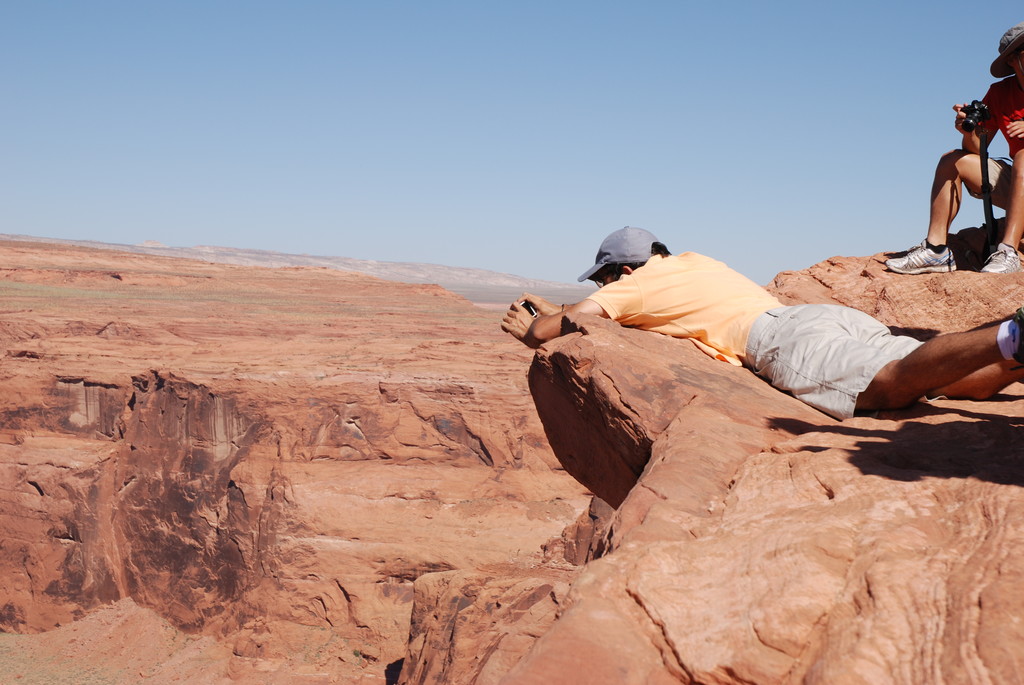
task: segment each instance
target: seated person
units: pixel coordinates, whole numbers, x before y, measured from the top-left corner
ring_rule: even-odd
[[[1008,143],[1013,164],[1000,160],[989,160],[989,178],[992,204],[1007,211],[1000,243],[981,270],[987,273],[1012,273],[1021,271],[1021,262],[1017,250],[1024,231],[1024,21],[1009,29],[1000,40],[999,55],[992,64],[990,71],[994,77],[1010,77],[991,85],[982,102],[989,108],[990,118],[978,124],[992,135],[1000,129]],[[892,271],[905,274],[953,271],[956,267],[952,251],[946,245],[948,231],[961,205],[962,186],[966,185],[972,195],[980,198],[982,193],[981,150],[977,128],[969,132],[963,130],[965,104],[953,106],[956,113],[955,128],[963,134],[962,148],[945,154],[938,163],[931,193],[930,223],[925,241],[909,250],[906,255],[886,260],[886,266]]]

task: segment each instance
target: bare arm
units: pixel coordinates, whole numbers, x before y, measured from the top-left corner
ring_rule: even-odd
[[[1006,132],[1007,137],[1018,138],[1024,137],[1024,121],[1020,120],[1017,120],[1009,123]]]
[[[512,335],[531,348],[537,348],[542,344],[561,335],[561,321],[564,314],[571,313],[593,314],[605,318],[610,318],[601,306],[591,300],[584,300],[572,305],[554,305],[542,298],[525,293],[510,306],[503,319],[501,329]],[[519,303],[525,300],[529,301],[538,311],[539,315],[535,318]]]

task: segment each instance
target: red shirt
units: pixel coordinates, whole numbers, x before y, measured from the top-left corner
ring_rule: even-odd
[[[1010,138],[1005,131],[1009,123],[1016,120],[1024,119],[1024,92],[1017,83],[1016,75],[993,84],[982,101],[989,107],[991,118],[984,123],[985,128],[992,134],[997,129],[1003,132],[1009,147],[1009,153],[1011,157],[1024,148],[1024,138]]]

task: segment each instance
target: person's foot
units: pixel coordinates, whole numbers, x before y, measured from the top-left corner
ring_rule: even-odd
[[[1021,272],[1022,268],[1019,256],[1015,250],[1007,251],[999,248],[991,254],[981,270],[984,273],[997,273],[1004,274]]]
[[[950,272],[956,270],[955,260],[952,252],[947,246],[939,253],[934,252],[923,242],[908,250],[905,256],[888,259],[884,263],[889,270],[897,273],[914,275],[918,274],[940,272]]]

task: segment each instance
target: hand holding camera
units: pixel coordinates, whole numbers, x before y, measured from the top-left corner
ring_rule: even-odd
[[[539,316],[549,315],[560,312],[562,307],[553,303],[542,297],[525,292],[518,298],[517,304],[528,312],[535,318]]]
[[[981,123],[988,120],[990,116],[989,108],[982,101],[974,100],[969,104],[964,106],[959,109],[959,113],[963,113],[965,116],[960,122],[960,127],[964,132],[971,133]]]

